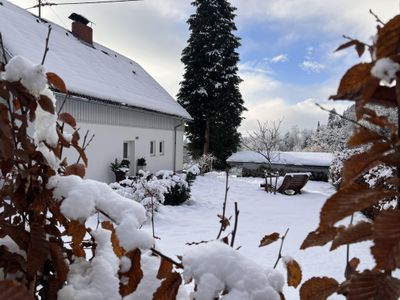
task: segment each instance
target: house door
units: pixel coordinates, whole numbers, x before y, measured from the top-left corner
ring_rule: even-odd
[[[130,176],[134,176],[136,173],[136,167],[135,150],[135,141],[129,141],[128,144],[128,158],[130,162],[130,167],[129,174]]]

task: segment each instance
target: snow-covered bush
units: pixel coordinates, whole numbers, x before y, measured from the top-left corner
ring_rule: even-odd
[[[333,184],[337,190],[340,186],[342,179],[343,162],[354,155],[362,152],[364,148],[348,148],[341,151],[337,152],[334,153],[334,158],[329,169],[329,174]]]
[[[203,300],[217,299],[220,294],[224,294],[223,299],[243,299],[260,300],[264,299],[273,300],[281,300],[280,294],[283,288],[285,280],[280,273],[273,269],[265,269],[259,266],[227,245],[219,241],[198,245],[188,250],[183,256],[182,262],[184,267],[184,271],[183,275],[185,280],[189,281],[193,278],[197,286],[196,290],[192,295],[194,299]]]
[[[188,183],[183,175],[174,174],[173,171],[161,170],[156,173],[156,175],[150,174],[149,172],[139,171],[139,176],[126,179],[118,183],[112,183],[109,185],[121,195],[134,200],[143,204],[148,211],[153,210],[157,210],[158,204],[171,205],[178,205],[183,203],[190,198],[190,188]]]
[[[187,168],[186,173],[186,178],[185,178],[190,187],[196,178],[201,172],[200,167],[196,164],[194,164]]]

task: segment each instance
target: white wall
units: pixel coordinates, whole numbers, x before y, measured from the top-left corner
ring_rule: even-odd
[[[173,170],[174,140],[174,130],[153,129],[145,128],[135,128],[124,126],[118,126],[82,123],[78,123],[82,143],[84,135],[88,129],[90,132],[89,136],[96,134],[93,140],[86,151],[89,161],[86,178],[95,179],[109,183],[114,181],[114,175],[110,168],[110,164],[116,157],[120,161],[123,155],[123,141],[134,141],[135,147],[134,156],[134,166],[138,157],[145,157],[147,162],[147,171],[154,172],[163,169]],[[181,170],[183,161],[183,125],[177,130],[176,149],[177,149],[176,170]],[[77,158],[76,152],[68,149],[65,153],[69,163],[75,162]],[[150,141],[156,141],[156,152],[155,156],[150,156]],[[164,155],[160,155],[158,147],[160,141],[164,141]]]

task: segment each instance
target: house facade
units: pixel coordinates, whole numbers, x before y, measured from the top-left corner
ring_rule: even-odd
[[[83,17],[76,14],[71,15],[73,29],[69,30],[38,17],[17,6],[2,0],[0,7],[0,27],[5,53],[0,53],[1,59],[5,56],[8,61],[12,56],[22,55],[34,63],[41,63],[47,36],[51,25],[47,54],[44,65],[47,71],[56,73],[65,81],[68,91],[67,95],[56,92],[58,110],[71,113],[76,119],[82,141],[87,131],[87,141],[93,134],[94,137],[86,151],[89,161],[86,177],[107,182],[113,181],[114,175],[110,168],[110,163],[117,160],[128,159],[131,163],[129,173],[134,175],[137,171],[137,160],[142,157],[147,161],[146,170],[153,172],[162,169],[166,169],[178,171],[182,169],[183,162],[183,135],[185,122],[191,119],[190,115],[136,62],[120,54],[93,41],[93,30],[88,25],[89,21]],[[73,151],[66,151],[68,162],[72,163],[78,158]]]

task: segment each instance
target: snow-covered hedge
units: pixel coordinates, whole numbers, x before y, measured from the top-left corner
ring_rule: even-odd
[[[139,176],[129,178],[117,183],[117,182],[109,184],[118,194],[141,203],[147,208],[153,207],[157,208],[160,203],[166,205],[179,205],[190,199],[190,185],[200,171],[197,166],[193,166],[187,170],[186,174],[176,174],[172,171],[166,170],[157,171],[155,175],[148,173],[150,172],[139,171]]]

